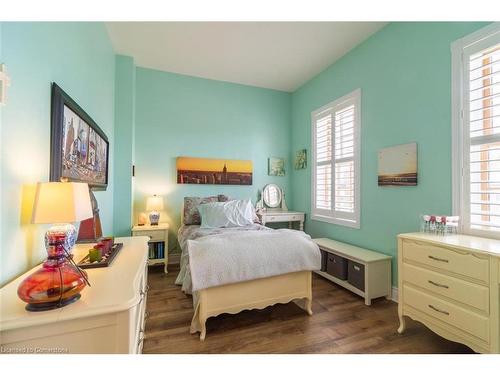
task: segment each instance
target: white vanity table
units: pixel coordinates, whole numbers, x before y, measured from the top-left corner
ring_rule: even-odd
[[[299,222],[299,228],[302,232],[304,229],[305,212],[290,211],[278,210],[273,210],[271,209],[258,213],[258,216],[261,221],[262,225],[266,225],[266,223],[285,222],[289,222],[289,228],[292,228],[293,222]]]
[[[294,222],[298,222],[300,231],[304,230],[305,212],[289,211],[286,204],[283,190],[277,184],[269,184],[264,187],[260,199],[256,206],[258,216],[263,226],[269,223],[288,222],[290,230],[292,228]]]

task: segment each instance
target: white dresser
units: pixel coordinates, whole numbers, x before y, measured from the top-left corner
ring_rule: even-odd
[[[91,286],[84,289],[79,300],[63,308],[42,312],[29,312],[25,310],[25,303],[17,297],[17,286],[33,269],[0,289],[0,345],[2,353],[141,353],[144,334],[144,321],[147,292],[147,283],[148,237],[115,238],[115,242],[122,242],[124,246],[117,255],[110,267],[86,269]],[[75,260],[79,261],[92,245],[88,244],[78,244],[73,251]]]
[[[462,343],[481,353],[500,353],[500,241],[464,235],[453,235],[443,236],[420,233],[411,233],[398,235],[399,310],[400,325],[398,332],[403,333],[405,329],[405,315],[421,322],[438,334],[450,340]]]

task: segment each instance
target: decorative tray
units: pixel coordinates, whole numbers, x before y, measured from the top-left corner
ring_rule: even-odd
[[[96,261],[92,263],[89,262],[89,255],[87,254],[84,258],[79,261],[77,265],[82,269],[106,267],[110,266],[116,256],[123,246],[123,243],[116,243],[112,246],[111,250],[106,253],[99,262]]]

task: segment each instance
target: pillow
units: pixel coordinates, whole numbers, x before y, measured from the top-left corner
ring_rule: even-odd
[[[201,228],[239,227],[253,224],[253,207],[250,200],[232,200],[234,201],[222,202],[213,202],[200,205],[198,209],[201,216]]]
[[[255,208],[251,202],[251,200],[249,199],[251,207],[252,207],[253,217],[253,223],[261,224],[261,221],[255,209]],[[223,196],[227,199],[224,201],[231,201],[234,200],[227,196]],[[219,201],[223,202],[220,200],[219,200]]]
[[[225,202],[230,199],[226,196],[221,194],[216,196],[202,197],[184,197],[183,222],[184,225],[201,225],[201,220],[198,208],[200,204],[204,204],[212,202]]]

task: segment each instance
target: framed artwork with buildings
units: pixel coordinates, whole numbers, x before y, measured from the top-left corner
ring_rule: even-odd
[[[176,161],[177,173],[177,183],[182,184],[208,184],[231,185],[252,185],[253,169],[252,161],[248,160],[215,159],[205,158],[183,157],[178,157]]]
[[[70,181],[88,183],[89,187],[99,190],[105,190],[108,184],[109,150],[109,142],[107,136],[89,115],[66,93],[56,84],[56,83],[52,83],[51,133],[50,174],[50,181],[60,181],[64,179]]]

